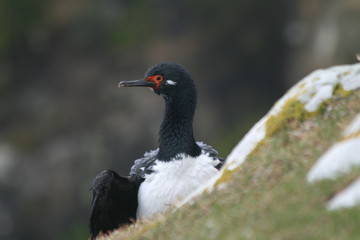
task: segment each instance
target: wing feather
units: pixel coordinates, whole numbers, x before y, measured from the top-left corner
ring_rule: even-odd
[[[115,172],[107,169],[96,176],[91,186],[91,189],[93,193],[92,207],[91,211],[90,224],[91,239],[95,239],[101,232],[105,234],[117,228],[133,222],[136,218],[137,204],[138,206],[137,195],[139,183],[130,181],[128,177],[121,177]]]

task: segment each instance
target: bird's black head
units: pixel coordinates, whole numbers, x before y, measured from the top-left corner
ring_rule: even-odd
[[[174,63],[160,63],[149,68],[145,74],[144,79],[132,81],[123,81],[119,83],[119,87],[149,87],[156,93],[164,98],[166,104],[164,118],[160,128],[159,137],[159,152],[157,158],[163,161],[168,161],[183,153],[194,157],[200,155],[201,150],[194,140],[192,125],[193,118],[196,106],[196,89],[193,81],[187,71],[181,65]]]
[[[140,80],[130,81],[121,81],[118,86],[121,87],[148,87],[152,89],[157,94],[170,97],[176,95],[184,93],[190,90],[195,90],[194,83],[189,74],[184,67],[179,64],[175,63],[159,63],[159,64],[152,66],[146,71],[144,79]]]

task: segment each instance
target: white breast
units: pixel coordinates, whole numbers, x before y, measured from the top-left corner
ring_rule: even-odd
[[[186,157],[180,160],[176,160],[165,162],[156,160],[156,164],[153,169],[154,171],[152,174],[146,175],[146,179],[140,186],[138,194],[138,201],[137,218],[149,218],[156,213],[163,212],[176,203],[182,200],[203,184],[219,171],[214,166],[219,163],[205,155],[201,155],[195,158],[191,157]]]

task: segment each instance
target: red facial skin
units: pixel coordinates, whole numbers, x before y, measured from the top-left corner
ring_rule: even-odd
[[[146,81],[150,81],[155,83],[156,85],[155,84],[154,89],[159,89],[162,81],[164,80],[162,79],[164,79],[162,75],[156,75],[152,76],[148,76],[150,77],[146,78]]]

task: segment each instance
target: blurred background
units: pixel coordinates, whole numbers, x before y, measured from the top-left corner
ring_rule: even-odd
[[[148,66],[164,61],[178,62],[187,67],[198,87],[198,105],[194,125],[196,139],[204,141],[218,149],[222,156],[226,156],[251,126],[265,114],[273,104],[292,85],[313,70],[337,64],[348,64],[356,62],[355,54],[360,52],[360,0],[303,0],[285,1],[223,0],[173,1],[157,0],[151,1],[129,0],[0,0],[0,240],[35,239],[86,239],[88,235],[88,220],[90,212],[91,193],[88,188],[96,174],[105,169],[113,169],[126,176],[132,163],[146,151],[157,147],[157,135],[163,112],[163,100],[146,89],[117,89],[118,81],[142,78]]]

